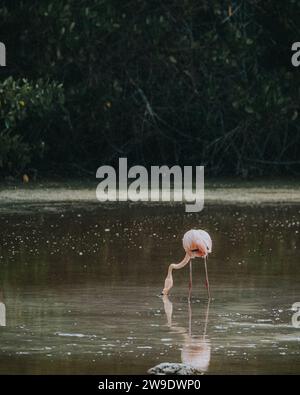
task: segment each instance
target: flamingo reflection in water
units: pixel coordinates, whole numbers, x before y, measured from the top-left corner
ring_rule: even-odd
[[[3,295],[1,290],[0,292],[0,326],[6,326],[6,309],[5,305],[3,301]]]
[[[173,305],[166,294],[163,299],[165,313],[166,313],[168,327],[174,332],[178,333],[183,336],[183,345],[181,353],[181,363],[161,363],[147,371],[151,374],[175,374],[180,375],[199,374],[203,374],[208,371],[211,355],[211,347],[209,339],[207,337],[207,330],[209,315],[210,300],[208,300],[205,313],[204,327],[202,336],[192,336],[192,309],[190,300],[188,300],[188,329],[179,326],[172,322]]]

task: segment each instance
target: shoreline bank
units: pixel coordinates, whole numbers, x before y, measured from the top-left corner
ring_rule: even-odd
[[[221,183],[219,184],[209,182],[205,188],[205,204],[300,204],[300,184],[294,183],[290,185],[265,185],[252,183],[248,183],[243,187],[241,182],[237,183]],[[27,204],[58,203],[88,203],[103,204],[96,199],[96,184],[81,185],[77,183],[49,183],[44,184],[14,185],[0,185],[0,206],[20,203],[23,205]],[[160,202],[145,201],[141,202],[130,202],[131,204],[162,205],[166,205],[171,204],[168,202]],[[182,204],[185,202],[170,202],[172,204]],[[119,202],[107,202],[104,204],[114,204]]]

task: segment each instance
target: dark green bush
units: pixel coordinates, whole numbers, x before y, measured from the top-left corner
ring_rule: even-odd
[[[151,164],[205,164],[211,174],[249,175],[254,174],[283,174],[299,171],[299,92],[300,72],[291,66],[291,43],[300,40],[300,2],[295,0],[282,1],[260,0],[184,0],[180,1],[112,0],[34,0],[16,2],[4,1],[0,11],[0,38],[6,43],[8,68],[1,70],[3,76],[26,77],[31,79],[46,78],[63,82],[65,91],[67,111],[53,119],[45,141],[48,147],[47,158],[48,167],[62,165],[73,172],[79,168],[94,171],[102,163],[114,163],[119,156],[127,156],[132,163]],[[35,123],[38,131],[42,129]]]
[[[54,113],[58,108],[63,109],[64,97],[62,85],[55,82],[50,83],[42,80],[38,80],[34,82],[27,81],[26,79],[15,80],[11,77],[0,83],[0,174],[11,174],[20,172],[30,164],[38,163],[38,159],[42,159],[46,148],[47,135],[51,129]]]

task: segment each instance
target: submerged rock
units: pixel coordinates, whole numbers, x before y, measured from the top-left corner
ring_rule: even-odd
[[[181,363],[175,363],[165,362],[157,365],[153,367],[148,370],[148,373],[154,375],[197,375],[202,374],[204,373],[191,366],[187,364]]]

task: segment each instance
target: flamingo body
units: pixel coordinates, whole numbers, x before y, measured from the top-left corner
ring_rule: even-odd
[[[212,241],[210,235],[206,231],[202,230],[196,230],[192,229],[185,233],[183,239],[183,247],[186,253],[188,253],[191,257],[191,258],[199,256],[200,257],[206,257],[212,250]]]
[[[192,229],[185,233],[182,241],[184,250],[185,250],[186,254],[182,261],[177,264],[171,264],[168,269],[168,273],[165,282],[164,288],[162,292],[163,295],[168,295],[169,292],[173,285],[173,280],[172,273],[173,269],[179,269],[185,266],[190,261],[190,281],[189,286],[190,292],[192,285],[192,270],[191,259],[198,257],[204,258],[206,277],[206,285],[208,292],[209,299],[210,297],[209,285],[208,278],[206,260],[208,254],[212,252],[212,241],[210,235],[206,231],[202,230],[198,230]]]

